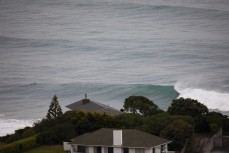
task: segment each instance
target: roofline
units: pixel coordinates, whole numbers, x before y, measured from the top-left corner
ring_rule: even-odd
[[[173,141],[168,141],[170,142],[159,144],[161,145],[154,146],[149,148],[152,148],[162,145],[171,143]]]
[[[109,146],[110,145],[91,145],[79,144],[75,144],[67,143],[70,145],[75,145],[88,146],[101,147],[109,147],[122,148],[154,148],[158,146],[171,143],[173,141],[169,141],[169,142],[154,146],[150,147],[134,147],[120,145],[120,146],[115,145],[117,146],[113,145]]]

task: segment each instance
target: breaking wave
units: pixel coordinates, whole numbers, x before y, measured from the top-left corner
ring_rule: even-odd
[[[210,109],[214,109],[222,111],[228,111],[229,109],[229,102],[228,104],[229,94],[227,93],[222,93],[215,91],[202,89],[196,88],[182,87],[181,85],[177,84],[175,86],[175,90],[180,93],[179,97],[190,98],[195,99],[204,104]]]
[[[9,119],[4,119],[0,118],[0,136],[3,136],[9,134],[13,134],[15,131],[16,130],[29,126],[27,127],[31,127],[34,123],[36,120],[27,119],[25,120]]]

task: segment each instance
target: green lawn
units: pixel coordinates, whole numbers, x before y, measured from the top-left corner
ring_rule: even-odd
[[[63,145],[54,145],[50,146],[41,146],[34,149],[30,150],[26,152],[23,153],[54,153],[63,152],[64,150],[63,149]]]

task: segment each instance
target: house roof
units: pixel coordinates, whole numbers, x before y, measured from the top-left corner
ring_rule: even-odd
[[[82,110],[90,112],[99,112],[109,114],[120,114],[122,113],[118,110],[107,105],[97,102],[93,101],[89,99],[83,99],[81,100],[66,106],[68,108],[72,110]]]
[[[164,139],[157,136],[152,135],[148,133],[144,132],[134,129],[122,129],[122,147],[137,148],[149,148],[163,144],[169,143],[172,141]],[[73,141],[68,144],[75,144],[89,146],[113,146],[113,130],[115,129],[103,128],[91,133],[87,133],[79,136],[72,140]]]

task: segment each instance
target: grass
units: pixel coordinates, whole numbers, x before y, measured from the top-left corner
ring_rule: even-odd
[[[63,147],[63,145],[54,145],[50,146],[41,146],[30,150],[26,152],[23,153],[53,153],[64,152]]]

